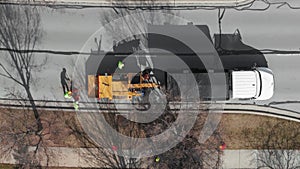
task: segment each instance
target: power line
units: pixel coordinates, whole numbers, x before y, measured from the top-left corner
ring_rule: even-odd
[[[85,55],[89,55],[92,53],[86,52],[70,51],[61,51],[42,49],[25,50],[16,49],[6,48],[1,47],[0,50],[1,51],[5,51],[19,53],[45,53],[49,54],[66,55],[76,55],[80,54]]]

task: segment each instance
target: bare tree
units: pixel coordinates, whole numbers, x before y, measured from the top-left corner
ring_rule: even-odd
[[[74,113],[70,112],[66,112],[45,110],[40,110],[41,116],[41,120],[43,125],[43,129],[40,135],[36,135],[35,132],[30,131],[36,128],[35,119],[33,113],[31,109],[1,108],[0,115],[0,150],[2,157],[12,157],[17,163],[18,168],[42,168],[40,167],[46,168],[50,165],[57,165],[55,160],[57,155],[53,149],[48,147],[61,147],[59,146],[69,147],[67,146],[75,147],[80,143],[74,139],[73,133],[66,124],[66,121],[68,121],[74,117]]]
[[[258,162],[258,168],[283,169],[295,169],[300,168],[300,155],[299,151],[300,139],[300,129],[299,125],[295,124],[295,122],[287,121],[280,121],[274,124],[269,122],[262,125],[262,126],[255,130],[253,134],[247,134],[246,137],[249,141],[250,145],[258,150],[256,154],[256,159],[252,159]]]
[[[150,167],[155,168],[163,168],[164,166],[170,168],[220,168],[221,164],[221,158],[222,152],[219,148],[222,139],[219,130],[213,133],[211,137],[206,142],[202,144],[198,142],[198,138],[207,118],[207,113],[202,113],[200,114],[195,126],[184,139],[181,133],[182,133],[186,130],[184,125],[177,125],[175,129],[172,131],[175,136],[181,137],[183,141],[170,150],[158,156],[161,158],[159,163],[155,162],[155,156],[146,158],[132,158],[128,157],[129,152],[139,146],[134,138],[147,138],[149,144],[142,149],[155,153],[161,145],[155,145],[154,137],[163,132],[172,126],[178,116],[178,112],[171,112],[166,110],[160,117],[153,121],[148,123],[137,123],[129,120],[112,110],[103,114],[104,118],[100,118],[99,112],[80,112],[79,122],[75,118],[69,121],[68,125],[75,135],[78,140],[84,145],[85,151],[81,154],[81,158],[85,159],[86,163],[93,167],[130,168]],[[110,125],[116,132],[129,137],[133,140],[130,144],[123,142],[119,136],[113,136],[111,129],[107,129],[104,125]],[[114,109],[114,105],[105,105],[101,108]],[[184,123],[189,123],[192,119],[186,118]],[[165,137],[167,144],[169,137]],[[105,124],[103,120],[107,122]],[[117,153],[113,151],[119,151]]]
[[[38,110],[31,91],[31,87],[34,81],[33,73],[41,70],[47,59],[36,58],[31,51],[35,49],[36,45],[40,42],[42,35],[40,16],[37,7],[16,5],[0,5],[0,46],[7,49],[7,51],[1,59],[0,65],[1,69],[0,76],[7,78],[13,82],[12,84],[16,84],[25,90],[16,90],[11,88],[8,95],[14,98],[28,99],[31,109],[24,109],[24,117],[12,117],[14,124],[22,125],[11,129],[7,136],[11,136],[12,140],[11,148],[17,147],[17,151],[20,155],[18,159],[24,158],[29,154],[27,145],[35,145],[35,149],[33,151],[33,157],[37,153],[39,148],[43,141],[43,126],[41,118],[41,114]],[[34,144],[32,144],[32,140],[36,140]],[[26,105],[24,101],[23,105]]]
[[[121,142],[120,138],[112,135],[110,130],[102,126],[108,124],[103,123],[102,119],[96,122],[94,120],[90,120],[90,118],[86,118],[87,122],[91,124],[97,132],[98,138],[101,139],[96,142],[90,138],[90,137],[82,128],[81,124],[74,118],[68,121],[68,125],[75,135],[78,140],[84,145],[85,149],[81,158],[85,160],[86,164],[88,164],[92,167],[98,167],[121,168],[140,168],[141,162],[136,158],[132,158],[128,157],[128,152],[133,147],[128,147],[128,144]],[[112,127],[118,132],[125,135],[132,137],[144,137],[145,135],[142,130],[139,130],[139,126],[135,123],[127,121],[123,117],[118,114],[114,112],[104,113],[103,115],[107,123]],[[98,115],[92,115],[89,113],[89,117],[100,119]],[[134,140],[131,145],[134,147]],[[123,155],[121,154],[127,154],[127,156]],[[98,145],[100,141],[101,145]],[[118,153],[115,152],[118,151]]]
[[[192,129],[183,139],[180,143],[171,149],[164,153],[157,156],[148,158],[147,165],[150,168],[212,168],[221,168],[221,158],[222,152],[219,148],[221,141],[222,143],[221,133],[220,135],[221,130],[215,131],[208,140],[204,143],[199,143],[198,139],[200,132],[203,128],[207,114],[203,111],[198,117],[194,127]],[[157,120],[162,127],[157,131],[162,132],[166,128],[170,127],[174,120],[176,119],[177,115],[172,113],[168,113],[164,116]],[[183,130],[185,130],[180,127],[174,131],[178,137],[182,137],[179,133]],[[155,135],[158,133],[153,133],[151,134]],[[159,161],[155,160],[159,157]],[[154,130],[147,130],[148,132]],[[151,127],[151,125],[148,126]]]
[[[197,139],[199,132],[191,137],[187,136],[182,143],[165,153],[161,155],[162,159],[166,159],[157,164],[153,161],[155,157],[151,157],[142,159],[133,159],[138,165],[131,165],[132,163],[126,163],[128,160],[123,157],[108,155],[103,149],[99,148],[100,153],[94,154],[94,158],[98,159],[97,161],[103,164],[108,162],[107,166],[116,168],[125,167],[138,167],[139,165],[145,167],[155,167],[184,168],[182,167],[191,168],[217,168],[220,164],[220,157],[221,153],[218,149],[221,138],[218,133],[214,133],[211,139],[204,144],[200,144]],[[105,36],[110,36],[109,38],[122,43],[123,40],[129,37],[140,40],[140,45],[141,49],[145,49],[147,41],[147,34],[148,24],[160,25],[168,23],[171,24],[175,24],[179,22],[175,18],[176,12],[170,10],[150,11],[143,12],[141,11],[118,8],[109,12],[101,13],[101,24],[107,27]],[[178,116],[165,110],[164,114],[154,121],[146,124],[138,124],[124,119],[126,125],[122,126],[122,122],[117,122],[112,118],[113,114],[108,114],[106,119],[115,130],[123,134],[130,133],[137,137],[144,137],[141,135],[145,134],[147,138],[154,136],[162,132],[172,125],[172,124],[177,117]],[[111,144],[112,140],[115,141],[119,138],[104,137],[101,141],[102,143]],[[73,132],[78,132],[78,137],[88,139],[83,131],[75,128]],[[155,5],[155,1],[150,0],[142,2],[150,6]],[[114,19],[120,19],[119,25],[110,24]],[[148,145],[154,149],[155,149],[155,145],[151,145],[151,140]],[[178,129],[178,131],[174,131],[177,136],[176,132],[181,132],[184,128]],[[173,98],[168,93],[166,98]],[[101,132],[110,132],[108,131],[103,131],[103,127]],[[132,36],[137,34],[141,36]],[[75,125],[68,125],[71,127]],[[151,62],[148,59],[147,62]],[[137,64],[139,65],[138,59]],[[92,126],[97,126],[96,124]]]

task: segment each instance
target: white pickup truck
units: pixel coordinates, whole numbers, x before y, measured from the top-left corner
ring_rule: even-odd
[[[268,68],[258,67],[251,71],[232,71],[231,74],[232,96],[230,96],[234,99],[248,99],[261,100],[265,100],[269,99],[273,96],[274,90],[274,77],[272,71]]]
[[[174,55],[167,54],[147,54],[148,58],[144,57],[140,53],[139,57],[126,57],[133,52],[133,44],[140,45],[136,40],[131,40],[127,43],[122,43],[118,46],[114,46],[114,51],[102,53],[97,52],[89,57],[86,64],[87,82],[89,75],[94,75],[96,71],[97,76],[108,74],[114,74],[114,78],[117,77],[115,71],[120,62],[126,62],[125,69],[119,68],[120,72],[124,74],[132,73],[136,73],[137,80],[131,80],[131,84],[140,83],[140,74],[138,73],[142,67],[141,65],[155,65],[169,65],[174,66],[163,71],[158,69],[151,70],[150,76],[154,76],[159,82],[160,88],[164,88],[167,92],[170,100],[180,98],[181,91],[178,86],[178,82],[174,81],[174,76],[178,76],[177,80],[181,78],[180,84],[189,86],[192,79],[187,79],[186,72],[192,72],[198,84],[199,90],[199,95],[202,100],[227,100],[232,99],[251,100],[268,100],[273,96],[274,90],[274,77],[273,73],[269,68],[266,60],[263,54],[256,49],[243,43],[241,39],[240,33],[229,34],[215,35],[215,44],[211,39],[208,26],[204,25],[196,25],[205,34],[208,39],[204,38],[196,40],[204,43],[211,43],[211,48],[208,48],[207,45],[199,45],[199,49],[193,51],[182,43],[167,36],[162,36],[159,34],[148,34],[148,49],[162,49],[170,52],[176,55],[189,67],[189,70],[184,70],[176,65],[176,60]],[[191,25],[149,25],[150,32],[168,32],[188,37],[192,39],[194,38],[193,30]],[[218,55],[223,67],[214,68],[215,65],[205,65],[194,52],[196,52],[207,58],[215,58],[217,51],[212,47],[216,47],[220,44],[223,49],[237,51],[242,53],[223,53],[218,50]],[[216,80],[212,85],[210,81],[211,77]],[[246,51],[257,52],[255,53],[243,53]],[[225,75],[225,83],[224,80],[224,73]],[[208,63],[215,63],[214,61]]]

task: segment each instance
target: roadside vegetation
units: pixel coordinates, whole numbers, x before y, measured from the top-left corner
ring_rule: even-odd
[[[227,146],[228,149],[261,149],[266,148],[266,145],[269,145],[269,148],[280,149],[296,149],[300,150],[300,123],[294,122],[292,121],[269,117],[264,116],[252,115],[223,114],[222,119],[219,125],[219,129],[222,129],[223,133],[222,137]],[[281,141],[276,143],[279,139]],[[270,139],[268,143],[266,141]]]
[[[205,121],[206,115],[202,113],[190,133],[186,136],[182,142],[167,152],[160,155],[160,163],[156,163],[154,159],[148,158],[142,159],[143,161],[136,159],[131,159],[130,164],[126,163],[127,159],[117,156],[113,157],[105,151],[97,146],[85,133],[76,117],[76,112],[47,111],[41,111],[41,121],[43,125],[43,130],[41,134],[43,138],[42,146],[46,148],[49,147],[72,147],[76,148],[83,147],[99,148],[98,152],[91,152],[91,158],[95,157],[100,158],[95,162],[100,163],[108,160],[110,167],[120,167],[129,166],[133,167],[146,165],[151,168],[163,167],[188,166],[192,168],[196,166],[199,168],[206,166],[220,166],[219,158],[222,153],[220,146],[221,142],[226,143],[226,149],[279,149],[300,150],[300,123],[263,116],[235,114],[223,114],[218,128],[208,140],[203,144],[198,143],[197,139]],[[148,137],[159,134],[168,128],[176,119],[176,115],[167,113],[160,118],[149,125],[145,124],[138,124],[127,121],[120,115],[116,119],[113,114],[109,114],[105,115],[107,122],[122,134],[133,137]],[[1,145],[10,145],[17,135],[11,135],[11,133],[26,133],[26,127],[31,127],[30,124],[34,124],[34,114],[29,112],[32,110],[10,109],[2,109],[0,111],[0,127]],[[33,135],[27,134],[24,140],[24,144],[29,145],[35,145],[37,140]],[[203,164],[208,157],[214,164]],[[2,165],[1,168],[11,168],[11,165]],[[109,137],[102,141],[108,140],[107,144],[109,144]],[[211,152],[203,151],[205,150],[212,150]],[[22,156],[22,151],[18,153]],[[108,158],[103,160],[103,157]]]
[[[20,168],[16,165],[6,164],[0,164],[0,168],[3,169],[18,169]],[[77,169],[79,168],[69,167],[47,167],[47,169]]]
[[[292,139],[296,144],[284,144],[275,148],[287,148],[300,149],[300,124],[296,122],[269,117],[253,115],[231,114],[223,114],[217,131],[221,134],[222,139],[226,144],[228,149],[253,149],[257,148],[261,149],[263,143],[258,143],[265,138],[268,138],[270,134],[276,135],[277,140],[284,139]],[[87,145],[77,138],[74,126],[76,127],[78,131],[83,132],[78,121],[77,121],[75,112],[47,111],[42,113],[43,126],[48,126],[44,131],[48,141],[46,141],[47,146],[72,147],[88,147],[93,146],[88,144]],[[23,130],[23,125],[30,122],[30,117],[25,115],[28,111],[12,109],[14,110],[1,108],[0,111],[0,132],[2,137],[7,130],[12,128],[13,126],[15,130]],[[154,126],[148,126],[144,125],[138,126],[146,130],[150,127],[149,131],[151,131],[155,134],[159,134],[161,130]],[[128,126],[127,122],[121,120],[119,115],[118,121],[120,130],[124,130],[123,126]],[[173,116],[167,115],[166,117],[168,122],[172,123],[174,121]],[[201,130],[201,125],[196,125],[193,129]],[[145,133],[140,136],[145,138]],[[125,131],[124,135],[129,135]],[[31,117],[32,121],[35,117]],[[165,126],[161,129],[167,128]],[[17,119],[23,119],[18,121]]]

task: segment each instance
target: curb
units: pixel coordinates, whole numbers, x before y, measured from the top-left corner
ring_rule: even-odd
[[[169,8],[192,7],[234,7],[243,6],[249,4],[255,0],[173,0],[167,1],[159,0],[152,3],[146,2],[141,0],[137,1],[132,1],[134,0],[120,2],[116,1],[114,2],[111,0],[79,0],[75,1],[71,0],[40,0],[30,1],[29,3],[25,0],[12,0],[8,1],[0,2],[0,4],[12,4],[27,5],[25,4],[53,7],[57,6],[76,7],[92,7],[115,8],[121,8],[132,7],[139,8],[148,7],[155,8],[162,7]]]
[[[300,122],[300,113],[291,110],[283,109],[276,107],[272,107],[264,105],[243,104],[239,103],[213,103],[208,102],[198,103],[182,103],[183,107],[182,107],[176,102],[170,102],[169,105],[170,108],[175,110],[180,109],[184,112],[186,110],[191,111],[189,112],[199,111],[199,107],[202,110],[211,110],[211,113],[241,114],[251,114],[255,115],[266,116],[299,122]],[[36,100],[36,107],[39,109],[49,110],[66,111],[75,111],[73,107],[72,108],[73,102],[71,101],[65,101],[43,100],[45,101],[40,100]],[[26,107],[32,107],[27,99],[23,104],[18,103],[21,100],[5,99],[0,99],[0,107],[4,108],[9,107],[18,109],[22,109]],[[80,108],[79,112],[90,112],[99,111],[99,107],[94,105],[98,103],[88,102],[80,102]],[[125,114],[131,109],[128,109],[128,104],[124,103],[120,103],[120,106],[117,112]],[[105,105],[104,109],[102,106],[101,112],[116,113],[110,103]]]

